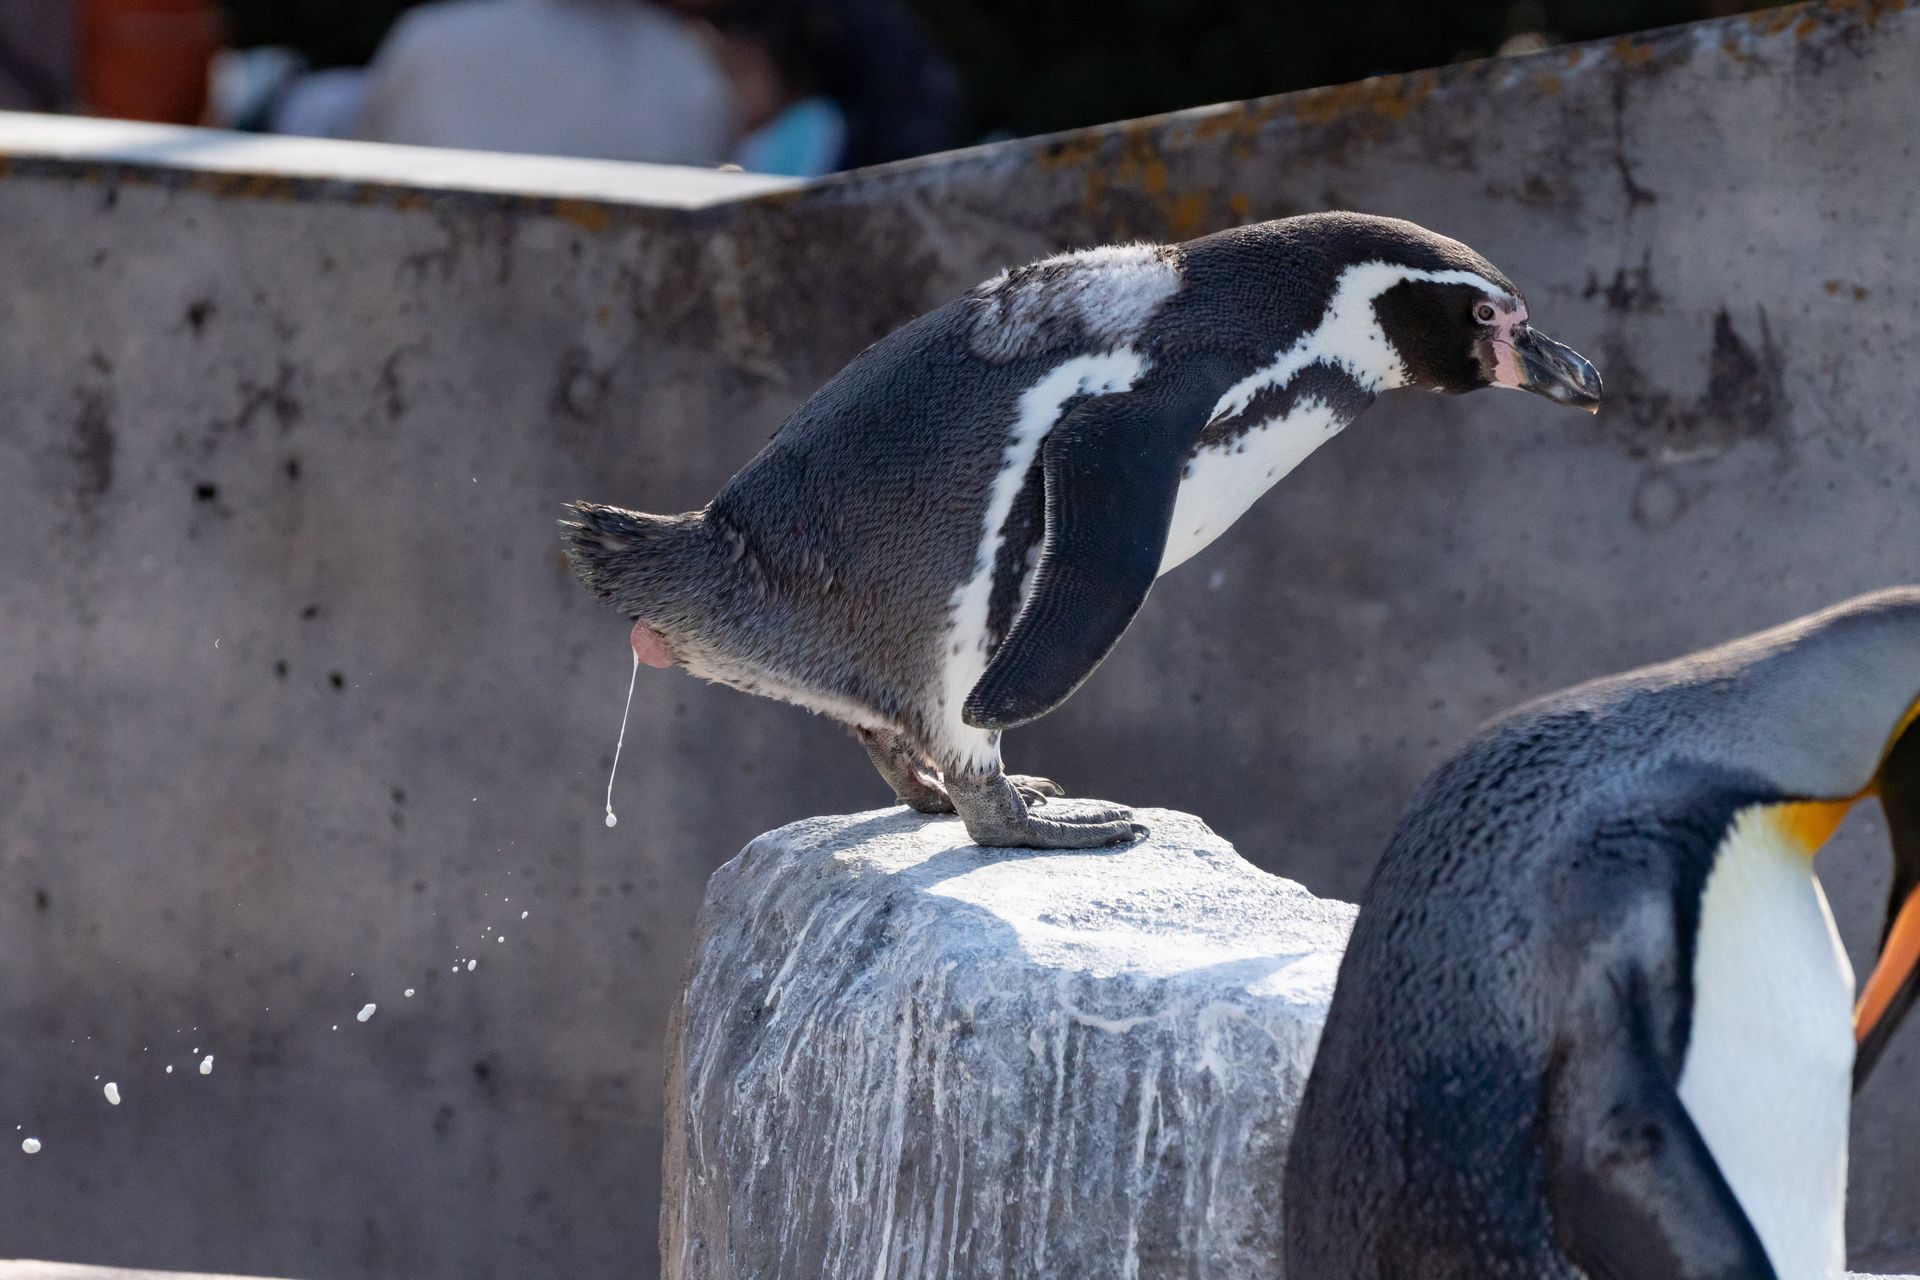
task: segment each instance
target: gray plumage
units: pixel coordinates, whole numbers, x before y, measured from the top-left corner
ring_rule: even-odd
[[[1894,778],[1895,762],[1920,753],[1920,731],[1889,742],[1920,695],[1920,589],[1902,588],[1860,598],[1794,623],[1663,665],[1585,685],[1523,707],[1486,728],[1417,790],[1369,883],[1299,1115],[1286,1177],[1287,1274],[1306,1280],[1452,1279],[1667,1280],[1774,1275],[1759,1238],[1678,1095],[1699,993],[1694,982],[1704,892],[1734,821],[1757,806],[1854,799],[1880,777],[1908,887],[1914,864],[1915,790]],[[1799,1015],[1782,979],[1775,1017],[1790,1031]],[[1838,1109],[1844,1152],[1843,1096],[1806,1102]]]
[[[1471,249],[1405,222],[1340,213],[1257,224],[1176,246],[1122,246],[1065,255],[1004,273],[874,343],[792,414],[767,447],[700,512],[660,518],[582,502],[567,535],[580,578],[625,614],[653,628],[691,674],[807,706],[853,726],[900,798],[928,812],[958,811],[982,843],[1084,846],[1132,838],[1125,811],[1042,817],[1027,808],[1058,789],[1040,779],[1006,781],[999,771],[999,733],[1051,710],[1089,675],[1124,631],[1158,573],[1202,546],[1293,462],[1287,430],[1328,438],[1391,385],[1463,392],[1496,379],[1495,337],[1534,353],[1563,350],[1526,327],[1523,300],[1508,280]],[[1579,400],[1599,392],[1590,367],[1570,353],[1556,369],[1513,374],[1511,384]]]

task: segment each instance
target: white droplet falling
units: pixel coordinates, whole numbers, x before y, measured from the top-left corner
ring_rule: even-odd
[[[165,1069],[165,1074],[172,1074],[174,1070],[173,1064],[168,1064]]]
[[[611,795],[631,708],[631,701],[637,681],[637,671],[640,664],[638,650],[633,652],[633,669],[621,726],[607,788],[605,824],[609,829],[617,826],[617,818],[611,806]]]
[[[403,994],[405,998],[411,998],[415,993],[415,989],[412,988],[408,988],[404,990]]]
[[[365,1023],[376,1013],[377,1005],[374,1003],[367,1003],[356,1015],[357,1022]]]
[[[528,918],[529,913],[527,910],[523,910],[520,914],[520,918],[524,920]]]
[[[466,964],[467,971],[471,972],[475,970],[477,966],[477,959],[469,959]]]
[[[41,1149],[41,1141],[34,1137],[26,1137],[21,1144],[21,1148],[24,1153],[30,1155],[38,1153]]]
[[[210,1075],[214,1064],[214,1056],[210,1054],[204,1057],[199,1065],[199,1073],[203,1075]]]
[[[105,1084],[103,1092],[109,1104],[116,1106],[120,1104],[121,1098],[117,1083],[109,1081]]]

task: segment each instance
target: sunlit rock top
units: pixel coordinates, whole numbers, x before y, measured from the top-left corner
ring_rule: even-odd
[[[970,844],[959,822],[890,811],[801,822],[762,837],[714,876],[703,907],[695,964],[670,1045],[664,1244],[668,1277],[771,1275],[1228,1276],[1270,1273],[1279,1251],[1279,1188],[1290,1125],[1354,911],[1252,867],[1193,816],[1142,810],[1153,835],[1133,847],[1083,853],[986,850]]]

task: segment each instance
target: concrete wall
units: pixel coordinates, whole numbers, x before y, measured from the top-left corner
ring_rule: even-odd
[[[959,154],[735,202],[725,192],[513,195],[512,169],[403,181],[412,156],[285,151],[274,166],[205,134],[38,145],[17,121],[0,159],[0,1009],[0,1134],[25,1123],[46,1145],[30,1160],[0,1146],[0,1254],[326,1277],[648,1276],[654,1265],[662,1030],[705,875],[753,834],[787,820],[885,800],[861,753],[830,724],[665,673],[642,673],[610,832],[599,815],[629,664],[622,625],[567,580],[551,524],[561,499],[585,495],[660,510],[698,506],[817,382],[888,327],[1013,260],[1118,236],[1181,237],[1237,221],[1337,205],[1407,215],[1471,240],[1524,285],[1543,327],[1599,361],[1612,397],[1597,421],[1524,397],[1390,398],[1256,508],[1222,543],[1164,582],[1111,662],[1063,711],[1010,741],[1010,760],[1092,794],[1202,813],[1249,857],[1324,894],[1353,896],[1412,783],[1477,720],[1527,695],[1750,629],[1917,572],[1916,279],[1920,11],[1859,4],[1788,11],[1527,59],[1454,68]],[[1890,1056],[1862,1107],[1853,1229],[1860,1262],[1900,1261],[1919,1241],[1918,1032]],[[1867,817],[1826,858],[1838,915],[1864,945],[1885,863]],[[190,1046],[218,1055],[210,1077],[184,1067]]]

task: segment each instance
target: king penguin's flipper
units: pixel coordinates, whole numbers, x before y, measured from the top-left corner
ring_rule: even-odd
[[[1644,977],[1637,972],[1615,976],[1597,1021],[1616,1021],[1612,1028],[1588,1027],[1558,1067],[1550,1145],[1555,1157],[1548,1197],[1560,1242],[1570,1260],[1596,1280],[1778,1280],[1764,1246],[1661,1065]]]
[[[1047,713],[1071,695],[1113,648],[1143,603],[1162,562],[1183,468],[1212,406],[1201,387],[1189,379],[1088,401],[1073,411],[1049,435],[1044,446],[1045,528],[1043,549],[1030,597],[963,706],[963,720],[976,728],[1002,730],[1025,724]]]

